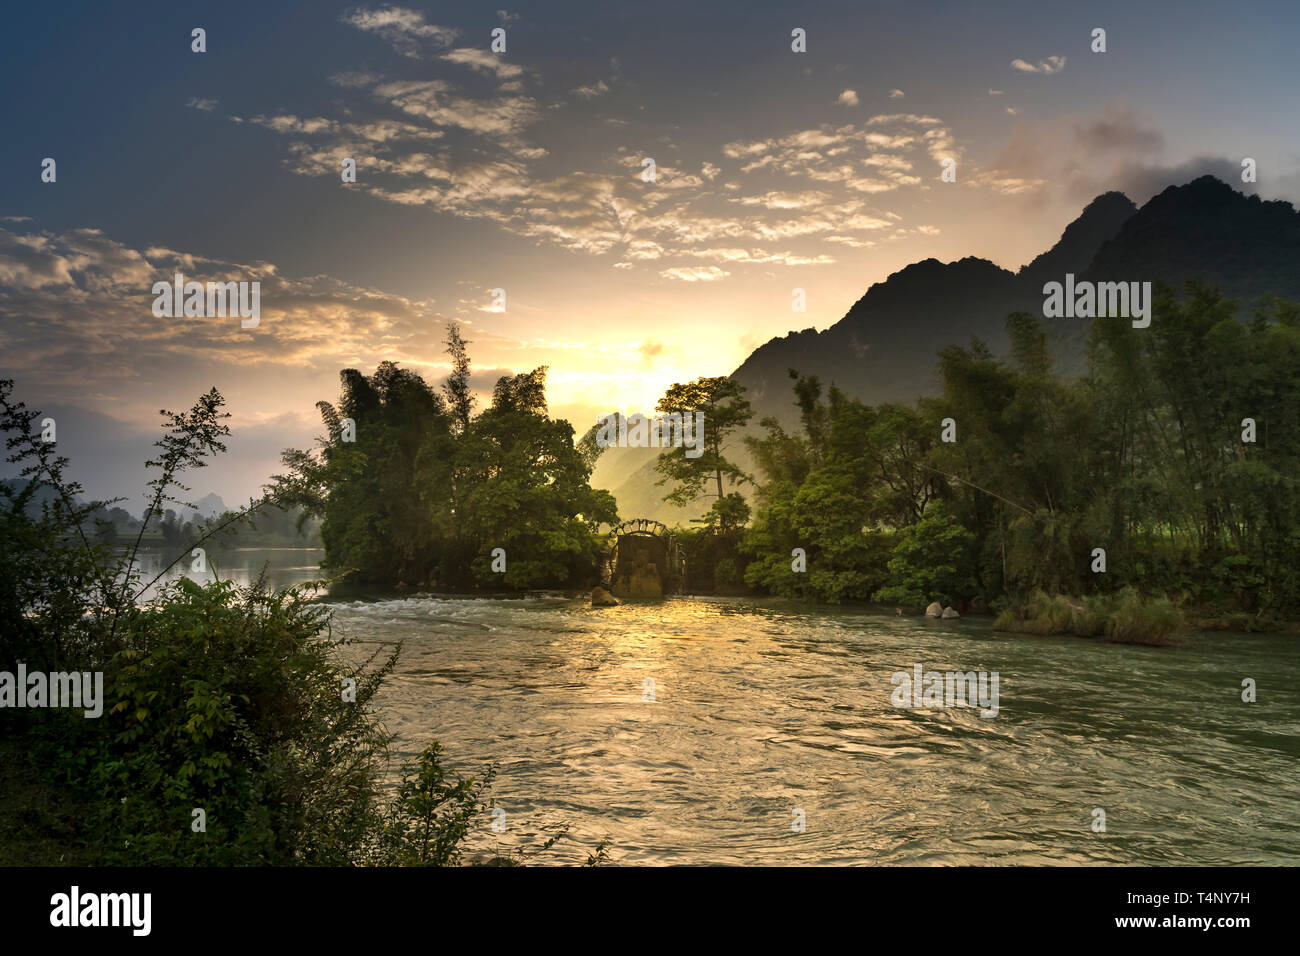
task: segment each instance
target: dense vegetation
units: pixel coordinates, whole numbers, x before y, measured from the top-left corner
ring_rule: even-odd
[[[351,369],[342,371],[342,395],[337,405],[318,402],[328,432],[314,451],[288,451],[283,458],[288,471],[275,481],[275,496],[320,519],[327,566],[372,583],[451,589],[478,587],[532,588],[590,584],[594,579],[598,547],[597,526],[618,521],[613,496],[590,487],[591,460],[576,448],[571,424],[548,417],[545,396],[545,368],[499,379],[487,408],[475,416],[466,344],[454,325],[447,340],[453,371],[440,394],[417,374],[385,361],[371,377]]]
[[[475,779],[448,774],[436,743],[410,768],[393,796],[382,787],[390,738],[372,709],[373,697],[396,657],[345,664],[327,610],[301,590],[176,580],[146,604],[136,556],[156,528],[184,554],[273,504],[277,521],[319,519],[329,564],[372,581],[450,587],[580,585],[593,580],[603,526],[617,521],[612,497],[588,484],[594,451],[546,413],[544,369],[499,379],[486,410],[474,412],[466,345],[454,327],[447,341],[454,371],[440,392],[389,362],[369,377],[347,369],[339,404],[319,403],[328,433],[315,452],[291,451],[267,501],[200,526],[177,523],[181,476],[224,450],[223,399],[211,390],[186,413],[166,415],[147,508],[125,553],[96,531],[115,502],[84,502],[62,459],[32,425],[40,416],[11,400],[12,382],[0,382],[0,431],[23,479],[0,483],[0,622],[6,667],[104,673],[105,701],[98,720],[69,709],[0,710],[7,772],[0,793],[0,846],[16,861],[26,845],[53,845],[68,863],[453,864],[486,801],[492,770]],[[1007,318],[1010,359],[998,360],[978,341],[940,353],[941,394],[911,404],[866,405],[791,371],[800,428],[792,432],[771,418],[747,442],[757,466],[753,509],[734,488],[750,480],[726,455],[725,436],[738,433],[750,415],[742,390],[724,378],[672,386],[659,410],[717,414],[719,423],[699,459],[668,449],[660,471],[678,499],[712,495],[710,516],[679,540],[696,581],[723,593],[743,589],[827,601],[862,600],[916,609],[927,602],[1001,609],[998,626],[1016,631],[1163,643],[1185,618],[1248,629],[1293,621],[1300,596],[1300,306],[1274,300],[1243,324],[1232,301],[1194,284],[1181,299],[1158,286],[1152,325],[1136,330],[1124,319],[1097,319],[1092,327],[1086,374],[1067,381],[1054,374],[1041,321],[1021,312]]]
[[[772,593],[834,601],[857,598],[913,607],[931,599],[963,606],[1025,603],[1038,590],[1051,595],[1113,593],[1128,587],[1145,596],[1166,596],[1201,619],[1242,627],[1275,625],[1300,602],[1300,444],[1293,423],[1300,419],[1300,307],[1273,300],[1247,323],[1236,320],[1236,305],[1205,286],[1191,284],[1184,299],[1157,285],[1153,323],[1137,330],[1125,319],[1097,319],[1092,326],[1086,375],[1067,382],[1054,375],[1042,323],[1024,312],[1009,316],[1010,361],[999,361],[978,341],[940,353],[941,395],[909,405],[866,406],[811,378],[795,376],[802,431],[792,434],[768,418],[763,437],[749,441],[761,474],[757,513],[740,546],[750,558],[744,577],[752,587]],[[793,548],[807,550],[807,573],[791,570]],[[955,441],[942,441],[947,418]],[[1093,549],[1105,549],[1104,573]]]
[[[0,432],[23,480],[0,484],[0,625],[4,655],[1,671],[102,673],[101,715],[87,718],[84,708],[0,708],[0,863],[105,865],[194,864],[444,865],[462,862],[462,844],[485,809],[492,770],[477,779],[448,773],[439,744],[428,747],[391,796],[384,787],[389,737],[371,704],[396,655],[355,665],[343,661],[326,606],[311,601],[305,589],[276,592],[257,582],[246,588],[178,579],[145,603],[138,559],[140,544],[168,503],[182,507],[180,475],[224,450],[223,401],[213,389],[186,414],[169,414],[150,484],[151,502],[132,547],[121,553],[93,539],[94,516],[113,503],[80,502],[80,487],[65,477],[66,463],[32,426],[40,415],[11,400],[12,382],[0,381]],[[221,530],[212,526],[181,550],[209,543]],[[588,862],[604,860],[603,847]]]

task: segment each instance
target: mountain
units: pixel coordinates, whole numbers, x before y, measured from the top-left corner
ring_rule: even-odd
[[[1060,239],[1052,248],[1021,268],[1017,276],[1031,285],[1039,287],[1047,281],[1058,280],[1067,272],[1080,271],[1080,264],[1092,261],[1104,243],[1118,235],[1125,224],[1137,211],[1137,206],[1120,192],[1112,191],[1099,196],[1086,206],[1078,218],[1067,226]]]
[[[824,384],[836,383],[848,393],[868,401],[908,400],[934,388],[935,350],[954,342],[967,343],[974,334],[991,341],[1004,338],[1000,327],[1008,311],[1029,307],[1031,302],[1018,292],[1015,275],[983,259],[971,257],[947,264],[930,259],[910,265],[871,287],[836,325],[822,332],[809,329],[772,340],[757,349],[732,375],[747,388],[758,419],[770,414],[790,423],[795,417],[788,369],[818,375]]]
[[[909,401],[937,389],[936,352],[950,344],[966,345],[976,336],[998,353],[1006,349],[1005,318],[1014,311],[1042,312],[1042,284],[1067,272],[1082,274],[1104,244],[1119,233],[1138,208],[1123,194],[1111,191],[1094,199],[1066,229],[1055,245],[1014,274],[984,259],[969,257],[945,264],[931,258],[908,266],[869,288],[840,321],[821,333],[812,329],[771,340],[753,353],[732,375],[747,387],[759,416],[773,415],[790,424],[795,420],[787,369],[818,375],[825,384],[835,383],[848,394],[868,402]]]
[[[936,353],[949,344],[966,344],[977,336],[998,355],[1006,350],[1005,317],[1016,310],[1042,315],[1043,283],[1063,280],[1066,273],[1094,281],[1163,281],[1181,292],[1186,280],[1202,278],[1242,302],[1242,316],[1249,316],[1260,297],[1270,294],[1300,300],[1300,214],[1288,203],[1244,195],[1211,175],[1168,188],[1138,208],[1120,192],[1108,192],[1091,201],[1051,248],[1013,274],[985,260],[970,257],[944,264],[932,259],[910,265],[870,287],[839,322],[820,333],[811,329],[774,339],[754,351],[732,375],[748,388],[759,417],[772,414],[789,423],[795,420],[786,370],[792,368],[834,383],[850,395],[871,403],[912,399],[935,390]],[[1047,328],[1059,369],[1067,373],[1081,370],[1088,321],[1054,320]]]
[[[184,508],[180,509],[181,520],[189,520],[195,516],[208,517],[220,515],[229,510],[220,496],[214,493],[209,493],[193,502],[194,509]]]
[[[1262,295],[1272,293],[1288,299],[1300,299],[1300,214],[1286,201],[1263,201],[1257,196],[1246,197],[1215,177],[1205,176],[1183,186],[1168,188],[1148,201],[1113,237],[1102,243],[1085,274],[1089,278],[1160,279],[1180,289],[1185,280],[1201,278],[1211,281],[1230,297],[1242,299],[1247,308]]]
[[[1249,197],[1210,175],[1169,187],[1139,208],[1120,192],[1108,192],[1091,201],[1052,247],[1014,273],[984,259],[969,257],[945,264],[931,258],[910,265],[871,286],[837,323],[825,330],[803,329],[760,345],[731,375],[747,388],[755,413],[751,430],[766,415],[792,426],[797,422],[788,369],[814,375],[864,402],[908,401],[937,391],[937,352],[951,344],[965,345],[978,337],[996,354],[1006,353],[1005,318],[1018,310],[1042,316],[1044,282],[1063,281],[1067,272],[1091,281],[1163,281],[1181,292],[1186,279],[1205,279],[1241,302],[1241,317],[1248,317],[1261,297],[1272,294],[1300,301],[1300,214],[1289,203]],[[654,502],[652,465],[632,469],[601,461],[604,468],[621,479],[613,489],[624,518],[637,516]],[[1080,372],[1089,320],[1047,320],[1048,336],[1059,371]],[[738,440],[733,449],[739,462],[748,462]],[[629,454],[631,449],[610,449],[605,456]]]

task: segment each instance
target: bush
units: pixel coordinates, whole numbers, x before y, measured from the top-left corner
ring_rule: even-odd
[[[481,780],[472,777],[450,780],[442,763],[443,751],[439,741],[433,741],[421,754],[415,767],[405,773],[396,798],[385,815],[379,858],[382,863],[404,866],[438,866],[459,865],[461,858],[460,845],[468,834],[474,817],[488,809],[484,797],[495,775],[495,768],[488,768]]]
[[[0,841],[19,840],[33,847],[0,853],[4,861],[106,865],[455,864],[488,780],[450,780],[437,743],[424,752],[387,808],[382,783],[391,738],[371,708],[373,697],[398,656],[351,665],[341,661],[328,607],[313,603],[307,585],[279,593],[259,581],[248,587],[178,579],[143,606],[134,547],[123,557],[91,545],[84,531],[98,503],[79,503],[77,485],[63,478],[64,462],[31,426],[40,416],[9,400],[12,382],[0,380],[0,430],[24,481],[0,483],[0,624],[5,650],[33,670],[103,671],[103,714],[96,720],[64,708],[0,711],[7,771],[0,774]],[[159,443],[148,515],[157,515],[180,486],[177,475],[223,449],[219,393],[212,389],[187,415],[168,415],[168,432]],[[215,527],[181,549],[183,555],[218,532]],[[241,521],[257,506],[230,517]]]
[[[1184,626],[1183,616],[1180,610],[1164,597],[1145,601],[1131,588],[1127,588],[1106,600],[1107,606],[1104,633],[1107,640],[1120,643],[1155,645],[1166,645]]]
[[[164,588],[157,603],[128,617],[120,637],[121,647],[105,667],[105,709],[100,720],[63,721],[45,743],[67,775],[80,780],[99,807],[86,831],[96,834],[96,863],[107,865],[347,864],[362,860],[378,809],[375,797],[389,739],[368,704],[397,655],[375,668],[352,668],[338,662],[327,609],[311,603],[300,589],[277,593],[259,584],[240,590],[227,581],[201,585],[185,579]],[[206,832],[195,832],[196,810],[202,810]]]
[[[960,597],[968,596],[973,586],[968,555],[974,536],[939,505],[928,510],[921,519],[903,531],[888,562],[889,584],[875,593],[874,598],[877,602],[908,607],[922,607],[935,600],[945,605],[955,604]]]

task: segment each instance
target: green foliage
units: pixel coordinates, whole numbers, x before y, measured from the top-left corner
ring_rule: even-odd
[[[901,534],[888,563],[889,579],[891,583],[876,593],[875,601],[914,608],[924,606],[933,600],[949,606],[970,594],[974,583],[966,569],[973,535],[937,504],[927,511],[920,520],[906,528]]]
[[[475,817],[488,810],[484,797],[495,775],[495,768],[488,768],[482,777],[452,778],[442,764],[443,750],[439,741],[433,741],[419,756],[416,766],[405,774],[395,799],[385,815],[381,849],[382,861],[390,865],[413,866],[453,866],[461,863],[461,844],[468,835]]]
[[[297,590],[276,595],[258,583],[240,591],[227,582],[201,586],[185,579],[164,587],[150,604],[137,603],[144,588],[135,560],[148,525],[185,489],[178,477],[223,450],[222,398],[211,390],[186,414],[163,413],[167,430],[152,461],[151,502],[133,547],[120,556],[87,541],[83,525],[101,504],[73,505],[80,488],[63,477],[65,464],[29,427],[35,415],[9,399],[12,384],[0,381],[0,427],[9,437],[10,460],[22,464],[26,485],[0,490],[6,573],[0,580],[0,617],[18,624],[13,651],[32,669],[103,672],[104,712],[97,720],[63,708],[4,714],[5,722],[25,740],[47,777],[76,792],[83,802],[78,857],[100,864],[221,864],[314,862],[337,863],[354,861],[372,835],[377,763],[388,740],[367,706],[388,664],[364,673],[337,663],[326,611]],[[357,679],[355,703],[342,700],[341,679]],[[205,811],[207,833],[192,830],[195,808]],[[182,555],[207,537],[185,544]]]
[[[299,589],[276,593],[259,583],[242,590],[225,581],[202,585],[183,579],[164,588],[157,601],[130,617],[105,675],[108,701],[104,718],[92,723],[93,735],[77,741],[78,758],[87,762],[88,780],[104,804],[94,829],[105,833],[105,863],[182,863],[224,865],[313,863],[335,865],[358,862],[373,822],[373,798],[388,738],[369,711],[369,702],[397,656],[368,671],[336,663],[337,640],[329,633],[329,612]],[[205,810],[207,832],[191,832],[191,809]],[[344,678],[356,681],[355,702],[343,699]]]
[[[659,413],[680,414],[684,421],[694,421],[696,413],[703,414],[703,433],[694,435],[700,445],[698,457],[690,457],[684,443],[666,450],[659,455],[656,467],[661,476],[659,484],[674,483],[665,500],[683,506],[701,497],[716,497],[715,503],[705,519],[706,526],[726,534],[742,526],[749,516],[749,508],[738,493],[724,491],[724,477],[729,487],[747,482],[748,476],[726,457],[728,435],[746,426],[752,415],[751,405],[744,397],[744,387],[728,377],[714,377],[673,384],[657,404],[656,409]]]
[[[417,374],[384,361],[371,377],[345,369],[339,404],[318,403],[328,431],[315,452],[289,450],[281,457],[288,470],[272,486],[278,498],[322,519],[321,534],[328,566],[369,582],[446,588],[495,587],[523,588],[583,585],[595,577],[599,525],[618,522],[613,496],[589,486],[592,459],[575,447],[570,423],[549,418],[545,398],[546,368],[499,379],[488,408],[474,416],[467,345],[454,325],[447,340],[453,370],[441,396]],[[493,551],[499,547],[507,552],[505,573],[493,570]],[[346,420],[356,427],[354,437],[346,433]]]
[[[1143,600],[1133,588],[1126,588],[1115,595],[1102,598],[1102,612],[1105,616],[1104,635],[1107,640],[1118,643],[1162,645],[1169,643],[1185,626],[1182,613],[1167,598],[1161,597],[1151,600]]]
[[[1165,645],[1185,627],[1183,615],[1167,598],[1144,599],[1134,588],[1125,588],[1112,595],[1094,595],[1081,602],[1059,595],[1051,596],[1037,590],[1025,601],[1003,611],[995,622],[995,630],[1042,635],[1068,634],[1083,637],[1102,637],[1114,643]]]
[[[1084,603],[1059,595],[1049,595],[1037,589],[1023,602],[1001,612],[994,623],[996,630],[1042,635],[1067,634],[1084,637],[1096,637],[1104,633],[1105,619]]]
[[[1300,432],[1286,424],[1300,420],[1300,306],[1268,300],[1247,323],[1236,319],[1236,304],[1193,282],[1182,299],[1157,283],[1152,327],[1136,330],[1126,318],[1099,318],[1092,324],[1087,375],[1067,382],[1053,375],[1045,331],[1038,318],[1021,312],[1007,318],[1011,360],[999,362],[981,342],[940,352],[941,396],[906,405],[867,406],[831,391],[823,402],[817,380],[795,377],[795,396],[804,434],[789,434],[773,419],[763,421],[767,436],[747,441],[763,479],[756,490],[757,510],[745,536],[748,584],[770,592],[835,600],[867,596],[908,606],[940,596],[1026,603],[1034,592],[1086,595],[1132,587],[1145,594],[1177,595],[1201,619],[1270,622],[1300,606]],[[929,540],[938,529],[922,528],[936,506],[965,531],[941,545]],[[791,572],[788,554],[798,546],[808,551],[808,573]],[[957,421],[957,442],[940,442],[941,421]],[[1106,572],[1092,571],[1092,551],[1106,549]],[[1241,440],[1245,418],[1255,421],[1256,441]],[[883,547],[890,565],[881,570]]]
[[[389,806],[383,796],[390,737],[373,711],[373,698],[398,655],[357,665],[343,662],[328,607],[312,601],[304,587],[276,593],[260,581],[242,589],[229,582],[199,584],[184,578],[163,586],[148,604],[139,603],[138,546],[119,556],[90,541],[84,531],[104,503],[76,504],[79,488],[64,477],[65,463],[31,426],[40,415],[11,400],[12,382],[0,381],[0,430],[24,480],[0,483],[0,621],[5,630],[5,648],[32,670],[102,671],[103,713],[97,720],[63,707],[0,711],[7,773],[0,775],[0,840],[33,840],[43,857],[0,851],[4,861],[87,865],[455,865],[489,779],[450,779],[437,744],[424,752]],[[213,390],[184,415],[165,413],[169,433],[158,443],[150,507],[135,542],[181,486],[177,476],[222,450],[221,396]],[[429,393],[388,369],[379,384],[393,405],[420,406]],[[521,401],[536,403],[534,382],[512,383],[495,404],[516,415]],[[373,399],[358,383],[346,411],[355,415]],[[304,497],[323,486],[309,470],[296,490]],[[325,415],[332,436],[342,437],[344,416]],[[255,502],[217,525],[246,518],[262,506]]]

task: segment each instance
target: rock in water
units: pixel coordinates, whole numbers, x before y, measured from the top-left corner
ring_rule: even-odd
[[[940,618],[943,614],[943,606],[937,601],[928,605],[925,612],[927,617],[932,618]]]
[[[602,587],[598,586],[592,589],[591,600],[591,607],[608,607],[619,606],[621,602],[617,599],[605,589]]]
[[[943,608],[942,615],[942,619],[955,619],[960,617],[960,614],[952,607]]]

